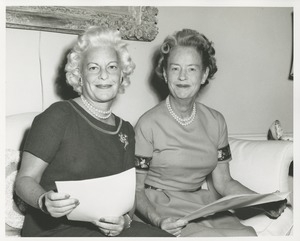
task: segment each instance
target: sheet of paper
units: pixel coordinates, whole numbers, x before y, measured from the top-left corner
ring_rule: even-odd
[[[263,194],[252,194],[236,195],[232,195],[224,197],[212,203],[197,210],[190,214],[186,215],[183,219],[190,221],[198,218],[203,217],[214,214],[215,213],[227,210],[235,209],[243,207],[252,206],[265,203],[278,201],[283,200],[289,195],[289,192],[275,192],[277,193]]]
[[[136,180],[135,167],[118,174],[105,177],[84,180],[76,181],[57,181],[56,184],[58,192],[67,193],[73,198],[79,199],[80,204],[67,216],[69,220],[88,221],[98,220],[102,217],[109,216],[120,216],[131,210],[134,204]]]

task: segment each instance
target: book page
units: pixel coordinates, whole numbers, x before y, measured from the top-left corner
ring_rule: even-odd
[[[84,180],[76,181],[59,181],[55,182],[58,190],[58,192],[68,193],[71,197],[79,200],[80,204],[70,213],[66,216],[69,220],[86,221],[90,222],[95,220],[99,220],[101,217],[112,216],[119,216],[123,215],[131,210],[134,204],[136,180],[135,167],[121,173],[105,177]]]
[[[193,212],[193,213],[186,215],[183,219],[190,221],[198,218],[208,216],[213,214],[219,212],[227,210],[256,205],[270,202],[274,202],[284,200],[289,194],[289,192],[274,192],[276,193],[262,194],[252,194],[234,195],[230,195],[222,198]]]

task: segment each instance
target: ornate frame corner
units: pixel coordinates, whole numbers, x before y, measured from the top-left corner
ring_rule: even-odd
[[[157,20],[158,10],[156,7],[148,6],[91,6],[84,7],[78,6],[8,6],[6,9],[6,27],[11,28],[31,30],[45,31],[69,34],[80,34],[89,26],[93,25],[106,26],[120,31],[123,39],[127,40],[144,41],[153,41],[158,33]]]

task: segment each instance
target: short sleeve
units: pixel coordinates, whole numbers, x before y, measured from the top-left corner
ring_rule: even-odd
[[[232,159],[231,154],[231,152],[228,140],[228,132],[227,125],[225,119],[221,113],[219,113],[218,119],[219,127],[219,131],[218,150],[218,163],[227,163]]]
[[[68,121],[68,104],[65,102],[57,102],[44,111],[44,112],[37,116],[34,119],[26,140],[24,147],[24,151],[26,151],[32,154],[46,162],[50,163],[56,154],[62,142],[65,131]]]
[[[147,157],[152,157],[153,153],[153,138],[151,126],[148,121],[144,119],[140,119],[136,125],[135,128],[135,154],[136,156]]]

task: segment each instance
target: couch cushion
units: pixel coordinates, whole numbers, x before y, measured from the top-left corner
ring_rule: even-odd
[[[31,112],[27,113],[24,113],[7,116],[6,117],[6,148],[9,149],[17,150],[21,150],[20,147],[21,147],[24,140],[24,137],[26,133],[29,129],[34,118],[37,114],[40,114],[37,112]]]
[[[261,214],[245,220],[241,220],[242,223],[247,226],[252,226],[255,230],[257,232],[258,236],[283,236],[290,235],[291,232],[293,227],[293,212],[291,207],[287,207],[278,219],[271,219],[266,216],[267,215]]]
[[[23,212],[21,212],[25,210],[25,203],[23,203],[19,198],[18,204],[21,206],[17,206],[14,195],[14,185],[20,159],[20,152],[16,150],[8,149],[6,149],[6,158],[5,156],[6,166],[6,204],[5,221],[7,225],[11,227],[10,231],[14,229],[13,228],[17,229],[21,229],[23,224],[24,218]]]

